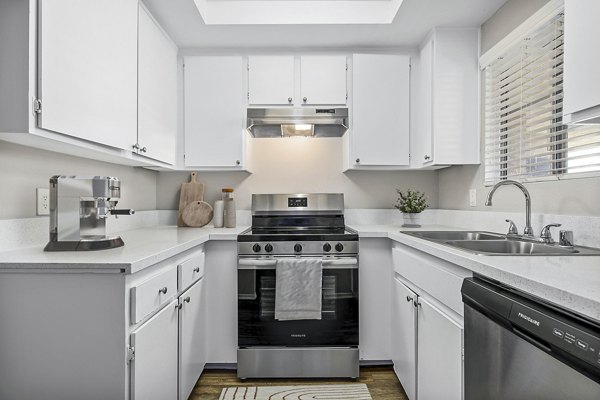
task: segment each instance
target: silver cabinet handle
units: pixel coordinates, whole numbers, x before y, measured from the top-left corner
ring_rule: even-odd
[[[410,302],[414,300],[413,298],[407,295],[406,298],[407,302]]]
[[[146,147],[142,147],[140,150],[140,151],[145,153],[146,151],[147,153],[147,148]]]
[[[191,299],[189,296],[185,298],[184,297],[184,302],[189,303],[190,303]]]
[[[183,305],[184,304],[176,304],[175,307],[175,309],[180,310],[182,309]]]
[[[291,98],[293,97],[288,97],[288,102],[291,103],[293,99]]]
[[[166,294],[168,290],[167,287],[164,287],[160,289],[159,288],[158,292],[164,294]]]
[[[360,162],[360,158],[357,158],[356,160],[356,164],[359,164]]]
[[[198,273],[199,273],[200,269],[201,268],[197,267],[193,270],[193,272]]]
[[[307,97],[303,97],[303,102],[306,103],[307,101]]]
[[[240,160],[236,160],[236,165],[240,165],[241,164]]]
[[[424,158],[425,160],[429,160],[432,158],[428,155],[425,155]]]

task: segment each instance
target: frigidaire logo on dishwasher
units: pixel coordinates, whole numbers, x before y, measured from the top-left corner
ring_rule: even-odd
[[[289,336],[296,338],[306,338],[306,334],[292,334]]]
[[[533,324],[537,326],[540,326],[540,322],[528,316],[523,314],[520,312],[518,312],[518,316],[523,319],[524,319]]]

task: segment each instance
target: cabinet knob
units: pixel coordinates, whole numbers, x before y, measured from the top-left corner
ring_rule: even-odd
[[[425,155],[424,158],[425,160],[429,160],[432,158],[428,155]]]
[[[183,304],[176,304],[175,307],[177,310],[181,310],[183,306]]]
[[[416,307],[420,307],[421,305],[421,303],[417,301],[413,301],[414,306]]]
[[[159,288],[158,292],[164,294],[166,294],[168,290],[167,287],[164,287],[160,289]]]
[[[140,149],[140,151],[145,153],[146,151],[147,153],[147,149],[148,148],[144,147]]]
[[[409,302],[413,301],[413,298],[407,295],[406,299],[408,303]]]
[[[197,267],[193,270],[193,272],[198,273],[199,273],[200,269],[201,268]]]
[[[240,160],[236,160],[236,165],[240,165],[241,164]]]
[[[307,97],[303,97],[303,102],[306,103],[307,101]]]
[[[357,163],[355,164],[359,164],[360,162],[360,158],[357,158],[355,162]]]
[[[288,102],[291,103],[292,103],[292,99],[293,101],[292,97],[288,97]]]
[[[132,148],[135,150],[139,150],[140,149],[140,145],[137,143],[133,145],[132,144]]]
[[[188,303],[192,300],[191,299],[188,295],[188,297],[184,298],[184,302]]]

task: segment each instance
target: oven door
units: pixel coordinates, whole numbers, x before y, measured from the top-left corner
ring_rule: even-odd
[[[275,299],[275,282],[277,258],[266,259],[248,258],[240,258],[238,268],[238,346],[242,348],[252,346],[358,346],[358,261],[356,257],[341,257],[333,259],[323,259],[322,308],[322,320],[312,320],[279,321],[274,319]]]

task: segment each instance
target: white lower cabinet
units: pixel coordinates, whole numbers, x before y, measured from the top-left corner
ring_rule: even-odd
[[[417,364],[417,310],[415,305],[418,300],[416,293],[411,290],[396,277],[394,281],[392,331],[392,359],[394,366],[394,370],[400,381],[409,399],[416,399],[417,372],[416,368]]]
[[[179,296],[179,400],[187,400],[204,368],[206,361],[205,309],[203,297],[204,293],[203,291],[204,279],[201,279],[186,291]]]
[[[177,300],[173,300],[159,312],[132,333],[130,343],[136,353],[130,365],[131,389],[131,400],[168,400],[177,398],[178,374],[178,353],[177,349],[178,327],[178,307]]]
[[[394,369],[410,400],[435,400],[439,399],[458,400],[463,399],[463,308],[460,302],[460,285],[465,277],[472,276],[471,272],[460,267],[406,246],[396,244],[392,251],[394,276],[393,285],[393,302],[391,328],[392,338],[392,357]]]

